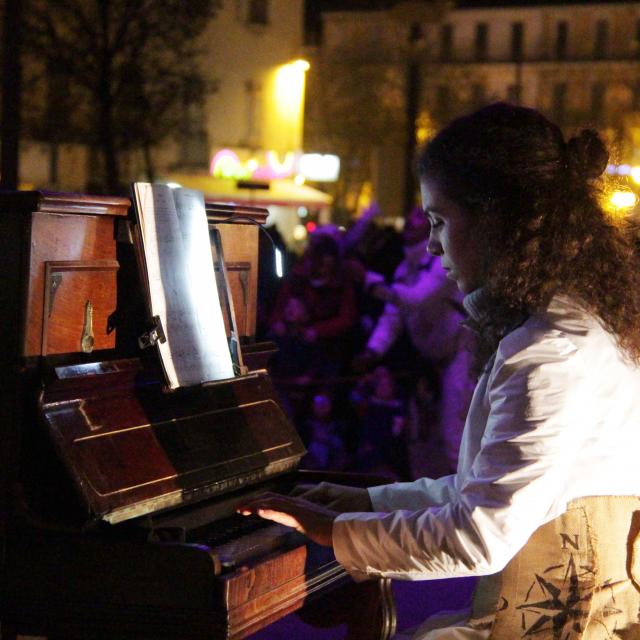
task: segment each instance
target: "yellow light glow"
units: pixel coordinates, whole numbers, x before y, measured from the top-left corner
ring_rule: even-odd
[[[619,210],[632,208],[637,202],[636,196],[633,192],[626,190],[615,190],[610,197],[610,203],[614,208]]]
[[[631,168],[630,175],[632,179],[635,183],[640,184],[640,166],[635,166]]]
[[[423,145],[436,134],[437,128],[429,113],[423,110],[418,116],[416,123],[416,140],[419,146]]]
[[[290,123],[298,123],[301,117],[303,104],[305,83],[305,73],[308,68],[308,63],[300,64],[304,62],[299,60],[282,66],[276,72],[275,91],[278,114],[284,120]]]
[[[298,175],[300,174],[296,175],[294,179],[294,183],[299,186],[304,185],[305,181],[305,177],[302,175]]]
[[[354,203],[354,209],[359,213],[355,216],[358,217],[362,214],[363,210],[369,207],[372,203],[375,195],[372,183],[369,181],[365,181],[362,185],[361,189],[357,192],[356,198],[353,198],[353,193],[347,195],[348,200]]]
[[[338,156],[331,154],[308,153],[310,154],[302,154],[299,160],[299,172],[308,179],[314,181],[329,182],[333,182],[337,180],[340,172],[340,160]]]
[[[307,235],[307,229],[303,224],[299,224],[294,227],[293,232],[293,236],[294,240],[298,241],[302,241],[306,239]]]
[[[267,151],[266,156],[268,165],[275,175],[279,177],[285,177],[291,175],[293,172],[296,160],[296,154],[293,152],[288,152],[284,155],[284,159],[281,161],[277,152],[273,151]]]
[[[256,170],[258,168],[259,164],[258,160],[256,158],[252,158],[247,161],[246,166],[247,169],[252,172]]]
[[[305,72],[309,70],[310,66],[309,62],[303,59],[298,59],[292,63],[293,66],[300,71]]]

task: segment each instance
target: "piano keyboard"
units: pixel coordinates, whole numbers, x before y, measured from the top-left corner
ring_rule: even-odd
[[[253,516],[239,516],[212,523],[212,535],[199,542],[210,547],[218,558],[223,569],[232,569],[252,558],[266,555],[276,550],[288,547],[297,546],[305,543],[306,539],[303,535],[288,527]]]
[[[243,516],[232,511],[228,507],[223,511],[226,517],[211,518],[213,514],[205,507],[200,510],[166,518],[159,518],[149,528],[147,540],[155,541],[194,544],[208,547],[216,558],[222,570],[230,570],[253,558],[262,557],[276,550],[294,547],[306,543],[306,538],[291,528],[266,520],[255,515]],[[217,510],[215,515],[219,516],[221,512]],[[150,526],[147,521],[143,526]]]

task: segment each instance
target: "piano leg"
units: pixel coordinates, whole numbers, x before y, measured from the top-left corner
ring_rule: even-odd
[[[330,627],[346,624],[347,632],[344,640],[387,640],[394,635],[396,627],[396,611],[390,579],[378,579],[359,583],[350,583],[331,592],[318,600],[308,603],[297,614],[305,623],[318,627]]]
[[[351,608],[355,600],[358,605],[347,621],[347,627],[348,631],[346,640],[366,639],[377,640],[387,640],[394,635],[396,628],[396,612],[390,579],[376,579],[360,585],[350,585],[358,590],[353,599],[345,599],[344,603]],[[369,594],[365,596],[364,587],[368,588]]]

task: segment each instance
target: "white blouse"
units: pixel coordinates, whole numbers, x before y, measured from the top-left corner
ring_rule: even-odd
[[[590,315],[566,296],[556,296],[545,313],[531,317],[501,340],[491,367],[479,379],[467,417],[456,474],[434,480],[428,478],[372,488],[368,490],[375,512],[340,514],[333,525],[333,544],[336,557],[354,577],[381,576],[413,580],[491,574],[501,570],[539,526],[564,513],[568,502],[579,497],[598,495],[640,495],[640,370],[624,357],[610,334]]]

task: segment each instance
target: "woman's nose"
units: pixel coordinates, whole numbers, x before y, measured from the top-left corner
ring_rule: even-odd
[[[427,245],[427,251],[431,254],[436,256],[441,255],[442,251],[441,245],[435,238],[433,233],[431,233]]]

